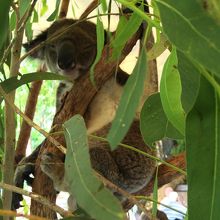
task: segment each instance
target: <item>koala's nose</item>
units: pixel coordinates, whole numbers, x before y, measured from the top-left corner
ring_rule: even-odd
[[[57,63],[59,68],[63,70],[68,70],[66,69],[74,68],[75,66],[75,60],[74,53],[75,51],[72,44],[69,42],[64,42],[60,47],[58,53],[58,58]]]
[[[72,57],[68,56],[62,56],[58,58],[58,65],[60,69],[64,70],[72,68],[74,68],[75,65],[74,60]]]

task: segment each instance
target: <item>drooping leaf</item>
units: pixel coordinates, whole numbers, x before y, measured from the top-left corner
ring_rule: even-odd
[[[100,1],[102,8],[103,13],[105,13],[107,10],[108,9],[106,0],[100,0]]]
[[[104,27],[102,21],[101,21],[99,16],[97,16],[96,32],[97,34],[97,52],[95,60],[90,69],[90,78],[93,84],[95,85],[94,76],[94,68],[96,64],[97,64],[101,57],[105,39],[104,38]]]
[[[98,180],[94,175],[93,171],[91,167],[87,137],[87,132],[85,124],[83,118],[79,115],[77,115],[64,123],[65,132],[64,132],[67,145],[67,151],[65,163],[65,171],[67,174],[67,178],[69,181],[71,191],[80,207],[82,207],[89,215],[95,219],[100,220],[113,220],[121,220],[125,217],[119,202],[112,194],[110,191],[104,188],[103,183]]]
[[[164,111],[166,114],[168,119],[179,132],[184,135],[185,127],[185,115],[181,102],[181,85],[180,76],[177,67],[177,58],[175,49],[173,49],[166,62],[164,66],[161,79],[160,90],[161,101],[163,106]]]
[[[182,139],[183,137],[177,129],[173,127],[173,126],[169,121],[166,116],[163,109],[159,93],[158,93],[151,95],[145,102],[141,112],[141,116],[140,127],[142,135],[146,144],[150,146],[156,141],[160,140],[166,137],[174,139]]]
[[[56,2],[55,9],[52,13],[47,19],[47,21],[54,21],[57,17],[59,9],[60,1],[61,0],[56,0]]]
[[[219,205],[220,203],[220,134],[220,99],[211,86],[203,77],[201,77],[199,94],[194,107],[187,116],[186,123],[186,141],[187,163],[187,180],[189,188],[188,193],[188,219],[215,220],[220,219]]]
[[[19,3],[19,10],[20,16],[23,16],[26,12],[30,6],[31,2],[31,0],[21,0]]]
[[[9,11],[12,0],[6,0],[8,1],[3,0],[0,0],[0,28],[1,32],[0,37],[0,49],[2,48],[5,41],[7,37],[9,22]]]
[[[25,84],[29,83],[33,81],[44,80],[68,80],[68,78],[67,77],[52,73],[48,72],[33,72],[35,73],[31,73],[20,76],[12,77],[0,83],[1,87],[3,88],[6,93],[8,93]]]
[[[181,51],[185,53],[192,58],[203,65],[207,69],[215,74],[219,76],[220,74],[220,64],[219,60],[220,54],[220,42],[219,38],[220,34],[220,24],[211,17],[205,6],[205,1],[196,1],[186,0],[182,1],[170,0],[156,0],[160,12],[162,24],[165,32],[172,43]]]
[[[16,24],[16,15],[14,11],[13,11],[10,17],[10,29],[12,32],[15,28]]]
[[[40,12],[40,16],[43,16],[48,10],[47,0],[41,0],[42,4],[42,7]]]
[[[137,62],[135,67],[124,88],[122,96],[116,113],[115,119],[113,120],[111,128],[107,138],[109,142],[112,149],[115,149],[122,139],[123,139],[127,132],[134,118],[135,114],[135,112],[139,104],[140,98],[143,92],[145,79],[147,74],[147,61],[146,52],[144,48],[143,48]]]
[[[193,64],[182,52],[178,51],[177,50],[178,64],[178,68],[180,75],[182,91],[181,96],[181,101],[185,112],[187,113],[191,110],[195,103],[196,99],[198,95],[200,83],[200,74],[198,70]]]
[[[37,23],[39,19],[38,18],[38,14],[35,8],[33,11],[33,23]]]
[[[31,41],[33,37],[33,33],[31,19],[29,18],[25,26],[25,36],[26,36],[28,41]]]
[[[114,39],[111,44],[112,44],[113,50],[112,58],[115,59],[116,59],[120,56],[121,52],[125,45],[127,41],[131,38],[134,33],[136,33],[141,24],[141,23],[143,20],[140,16],[135,13],[132,14],[132,15],[126,23],[125,24],[125,19],[123,16],[120,20],[118,28],[116,31],[116,34]]]

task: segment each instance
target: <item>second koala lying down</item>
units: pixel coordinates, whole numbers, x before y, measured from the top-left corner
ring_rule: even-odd
[[[37,51],[32,57],[44,60],[50,70],[59,74],[71,76],[72,80],[76,80],[82,75],[88,72],[96,56],[96,29],[95,24],[87,21],[77,22],[78,20],[66,19],[55,22],[45,31],[30,42],[24,45],[27,51],[31,50],[35,46],[57,34],[62,33],[67,28],[69,29],[58,38],[54,38]],[[134,193],[145,187],[150,180],[155,170],[155,162],[139,153],[120,147],[111,152],[107,143],[101,143],[94,140],[89,140],[90,156],[92,166],[95,170],[115,184],[130,193]],[[125,84],[129,76],[119,68],[116,76],[112,76],[101,88],[89,105],[85,116],[87,124],[88,133],[100,136],[106,136],[116,111]],[[65,180],[64,159],[50,153],[44,153],[41,158],[41,168],[53,181],[55,189],[59,191],[69,191],[68,184]],[[155,153],[143,142],[139,128],[139,120],[140,110],[146,97],[143,97],[140,102],[140,106],[137,111],[136,117],[132,125],[123,142],[151,154]],[[30,173],[34,174],[34,164],[27,164],[28,162],[34,163],[38,155],[40,149],[40,145],[29,157],[23,159],[17,168],[15,174],[15,182],[16,186],[23,187],[24,179],[31,183]],[[71,88],[68,82],[62,82],[58,88],[57,97],[57,112],[62,105],[62,99]],[[16,210],[20,206],[21,196],[14,195],[13,206]]]

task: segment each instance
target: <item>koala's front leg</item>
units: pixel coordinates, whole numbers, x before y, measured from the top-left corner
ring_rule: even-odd
[[[64,162],[62,158],[55,154],[50,152],[46,152],[41,155],[41,161],[40,166],[42,171],[53,180],[54,188],[58,191],[68,191],[68,187],[66,183],[65,182],[64,173],[65,175],[64,166]]]
[[[47,153],[43,153],[41,157],[41,161],[40,166],[42,171],[52,179],[54,186],[54,188],[58,191],[70,192],[70,187],[65,175],[65,167],[63,159],[59,157],[59,156],[55,154],[50,152],[45,152]],[[76,201],[74,197],[70,194],[69,198],[68,199],[68,203],[69,211],[75,211],[77,208]]]

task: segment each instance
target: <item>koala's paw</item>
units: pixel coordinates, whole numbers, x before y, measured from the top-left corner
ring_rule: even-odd
[[[62,159],[58,156],[50,152],[46,152],[41,155],[41,161],[40,166],[42,171],[53,180],[54,188],[58,191],[67,191],[65,190],[64,175],[64,163]]]
[[[16,171],[15,169],[14,182],[15,186],[20,187],[18,188],[23,188],[24,182],[25,180],[29,186],[30,185],[31,185],[33,181],[33,178],[30,176],[31,174],[34,175],[35,167],[35,165],[33,164],[26,164],[25,161],[21,161],[17,166]],[[20,202],[23,200],[23,196],[22,195],[17,193],[13,193],[12,198],[12,210],[15,210],[21,207],[21,206]]]

